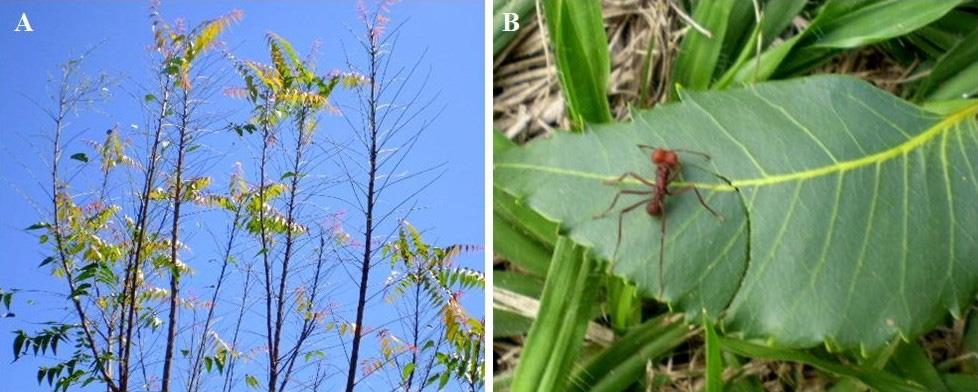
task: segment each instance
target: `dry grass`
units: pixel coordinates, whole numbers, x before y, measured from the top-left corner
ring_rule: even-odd
[[[670,83],[671,65],[686,27],[668,0],[607,0],[605,4],[604,15],[608,33],[612,58],[609,98],[613,112],[620,121],[627,118],[629,108],[640,100],[641,85],[653,86],[642,105],[663,101]],[[553,60],[546,49],[545,29],[537,20],[522,27],[515,40],[494,60],[493,79],[494,93],[493,102],[494,128],[500,130],[508,137],[521,143],[568,126]],[[647,72],[643,72],[647,60],[649,65]]]

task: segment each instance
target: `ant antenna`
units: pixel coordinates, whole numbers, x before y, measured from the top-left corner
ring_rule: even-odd
[[[710,160],[711,158],[708,154],[701,152],[684,149],[673,149],[671,150],[675,151],[694,154],[694,155],[698,155],[702,157],[706,160]]]

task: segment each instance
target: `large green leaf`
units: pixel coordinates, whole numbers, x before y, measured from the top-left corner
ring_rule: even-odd
[[[681,152],[687,182],[673,185],[696,184],[710,206],[726,218],[720,221],[700,206],[693,192],[679,193],[668,198],[663,278],[666,284],[659,288],[659,221],[639,209],[625,216],[621,244],[611,270],[635,282],[643,295],[654,296],[690,315],[704,314],[720,321],[724,331],[792,347],[811,347],[824,342],[833,348],[876,348],[898,336],[910,337],[930,329],[947,311],[957,314],[974,296],[978,283],[978,130],[975,119],[978,106],[973,104],[946,117],[931,114],[856,79],[837,76],[819,76],[720,92],[684,93],[680,102],[633,114],[634,122],[594,127],[584,134],[562,134],[518,148],[508,149],[495,156],[495,188],[516,197],[520,205],[561,225],[561,232],[590,249],[592,256],[611,261],[615,251],[617,223],[615,217],[593,218],[608,206],[618,188],[602,182],[630,170],[650,176],[654,171],[647,155],[635,147],[639,143],[700,151],[713,156],[709,161]],[[629,181],[623,188],[643,189],[636,181]],[[622,207],[639,200],[628,195]]]

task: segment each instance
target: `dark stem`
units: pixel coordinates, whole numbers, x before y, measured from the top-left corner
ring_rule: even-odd
[[[234,242],[240,221],[240,208],[245,208],[239,205],[233,217],[231,229],[228,240],[226,243],[223,261],[217,282],[211,299],[210,304],[201,333],[201,338],[191,367],[190,380],[188,384],[188,391],[195,391],[199,389],[200,375],[202,367],[202,360],[208,333],[210,329],[218,299],[226,274],[227,267],[230,260]],[[228,367],[230,373],[230,358]],[[246,308],[242,303],[242,309]]]
[[[84,334],[85,342],[91,350],[95,364],[109,391],[116,392],[120,390],[115,384],[106,366],[102,361],[92,332],[90,328],[87,315],[79,299],[75,294],[76,287],[69,263],[69,259],[65,248],[64,239],[60,222],[60,205],[59,163],[62,151],[60,146],[62,133],[64,126],[64,119],[67,113],[67,107],[70,103],[67,99],[65,90],[71,74],[71,68],[65,68],[59,91],[58,104],[58,113],[55,119],[55,126],[54,147],[51,176],[52,180],[53,224],[53,230],[60,263],[65,273],[65,279],[70,291],[69,297],[78,316],[81,328]]]
[[[368,80],[370,84],[368,101],[367,103],[369,112],[368,123],[370,142],[368,184],[366,199],[366,220],[364,234],[364,248],[358,297],[356,318],[346,385],[346,392],[353,392],[356,381],[357,362],[363,330],[362,325],[367,295],[370,268],[372,259],[372,239],[374,226],[373,217],[375,202],[375,185],[377,173],[377,137],[378,133],[377,120],[377,107],[379,103],[376,95],[377,83],[377,62],[379,50],[372,28],[368,38],[370,42],[369,59],[370,63]]]
[[[169,312],[167,324],[167,336],[162,373],[161,392],[169,392],[169,388],[173,355],[176,337],[176,328],[179,309],[178,302],[180,273],[178,263],[178,240],[182,201],[182,178],[186,148],[189,137],[188,127],[189,115],[188,108],[190,95],[189,91],[183,90],[182,96],[178,144],[173,200],[173,216],[170,237],[171,241],[170,246],[170,279]]]
[[[413,326],[413,333],[412,338],[413,349],[411,353],[411,360],[410,362],[414,367],[409,373],[406,386],[405,391],[410,392],[417,368],[416,364],[418,355],[419,346],[419,328],[421,313],[420,307],[421,289],[420,282],[416,282],[415,288],[414,303]]]
[[[266,182],[265,178],[268,155],[268,149],[270,141],[270,125],[271,97],[266,97],[262,123],[262,150],[260,159],[258,196],[259,200],[259,227],[265,286],[266,324],[266,340],[268,347],[269,367],[268,392],[276,392],[278,369],[278,350],[273,336],[272,311],[272,304],[275,293],[272,284],[272,267],[269,255],[270,251],[265,219],[265,202]]]
[[[135,325],[136,313],[136,300],[137,281],[142,255],[149,212],[149,197],[155,181],[156,168],[165,120],[169,105],[171,80],[168,76],[163,78],[162,85],[163,94],[160,103],[160,112],[156,119],[157,123],[148,161],[145,181],[140,196],[140,204],[137,213],[137,223],[135,229],[136,238],[133,250],[130,252],[125,271],[125,292],[123,296],[123,302],[126,307],[124,318],[124,341],[120,342],[121,347],[120,372],[120,379],[119,388],[123,391],[128,391],[129,373],[128,369],[131,356],[132,336]]]
[[[299,114],[297,122],[297,138],[289,192],[289,199],[287,203],[285,242],[285,247],[279,281],[276,308],[275,330],[273,339],[275,351],[274,356],[278,358],[281,345],[281,336],[285,313],[285,295],[287,279],[295,241],[295,234],[293,229],[295,221],[296,201],[300,176],[299,171],[304,149],[304,129],[307,115],[307,111],[304,107]],[[289,376],[287,372],[292,370],[289,364],[286,374],[280,374],[283,378],[280,390],[283,390]],[[293,350],[297,352],[301,344],[300,340]]]

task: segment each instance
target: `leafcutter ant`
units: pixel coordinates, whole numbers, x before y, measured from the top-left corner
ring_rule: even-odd
[[[651,188],[647,190],[636,190],[624,189],[617,192],[610,206],[603,212],[595,216],[595,219],[607,216],[614,208],[622,195],[651,195],[620,210],[618,214],[617,242],[612,259],[616,258],[622,239],[622,227],[624,215],[643,205],[647,214],[660,220],[660,238],[658,278],[660,293],[663,289],[664,248],[666,227],[665,198],[690,189],[694,191],[701,205],[713,215],[722,221],[723,216],[711,208],[705,201],[698,189],[692,186],[686,186],[677,191],[669,189],[670,184],[675,180],[683,178],[681,172],[682,167],[677,152],[689,153],[699,155],[709,160],[709,155],[700,152],[678,149],[669,149],[638,144],[642,152],[651,151],[650,157],[651,161],[656,167],[655,183],[632,171],[625,173],[613,180],[605,181],[606,185],[617,185],[630,177]]]

